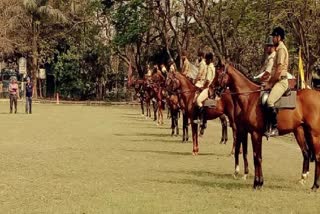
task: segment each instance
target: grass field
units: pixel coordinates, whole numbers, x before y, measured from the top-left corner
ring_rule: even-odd
[[[253,169],[251,143],[249,148],[250,176],[248,180],[234,179],[232,175],[234,170],[233,157],[229,156],[231,142],[227,145],[219,145],[221,128],[218,121],[209,122],[209,126],[204,137],[200,139],[200,155],[195,157],[191,155],[192,143],[180,144],[181,137],[171,137],[168,119],[162,127],[156,126],[154,122],[141,117],[138,108],[129,106],[117,107],[100,107],[57,105],[34,105],[34,115],[19,114],[15,115],[8,114],[8,105],[1,102],[0,109],[0,213],[116,213],[316,213],[320,212],[320,192],[316,193],[310,191],[313,180],[314,164],[311,164],[311,174],[305,187],[298,183],[301,173],[302,157],[295,141],[285,138],[263,142],[263,165],[265,184],[261,191],[252,190],[252,175]]]

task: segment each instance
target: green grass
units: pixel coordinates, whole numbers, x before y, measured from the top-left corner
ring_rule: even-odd
[[[0,109],[0,213],[135,213],[280,213],[318,213],[320,208],[320,193],[310,192],[313,180],[314,163],[311,167],[311,174],[305,187],[298,183],[301,174],[302,160],[301,153],[296,143],[288,138],[283,138],[263,142],[263,165],[265,184],[261,191],[253,191],[252,186],[252,176],[253,168],[252,161],[251,142],[249,149],[250,176],[248,180],[235,179],[231,176],[234,170],[233,157],[229,156],[232,144],[219,145],[221,128],[218,121],[209,122],[209,126],[204,137],[200,139],[200,155],[195,157],[191,155],[192,143],[181,144],[181,137],[170,137],[169,121],[165,119],[165,126],[157,127],[154,122],[141,117],[139,109],[135,107],[99,107],[56,105],[34,105],[34,115],[21,114],[9,115],[7,104],[1,102]],[[229,135],[231,140],[231,132],[229,128]]]

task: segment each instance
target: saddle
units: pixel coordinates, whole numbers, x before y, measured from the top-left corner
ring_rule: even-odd
[[[289,87],[287,90],[277,102],[276,100],[275,107],[278,109],[294,109],[296,106],[296,99],[297,91],[293,90],[292,91]],[[270,92],[271,91],[262,91],[260,94],[261,102],[262,106],[267,106],[267,100],[269,96]]]

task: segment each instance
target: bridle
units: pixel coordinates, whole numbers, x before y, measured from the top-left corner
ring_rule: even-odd
[[[267,91],[268,90],[262,89],[255,90],[243,92],[225,92],[227,89],[228,88],[226,82],[225,84],[225,79],[227,75],[227,70],[230,65],[228,64],[227,63],[224,67],[224,69],[218,77],[218,87],[215,87],[215,94],[219,96],[220,96],[227,93],[233,95],[238,95],[247,96],[253,93],[255,93],[263,91]]]

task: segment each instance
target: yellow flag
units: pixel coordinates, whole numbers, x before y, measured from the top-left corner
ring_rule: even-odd
[[[303,90],[306,86],[304,76],[303,62],[301,54],[301,48],[299,48],[299,62],[298,66],[301,82],[301,87]]]

